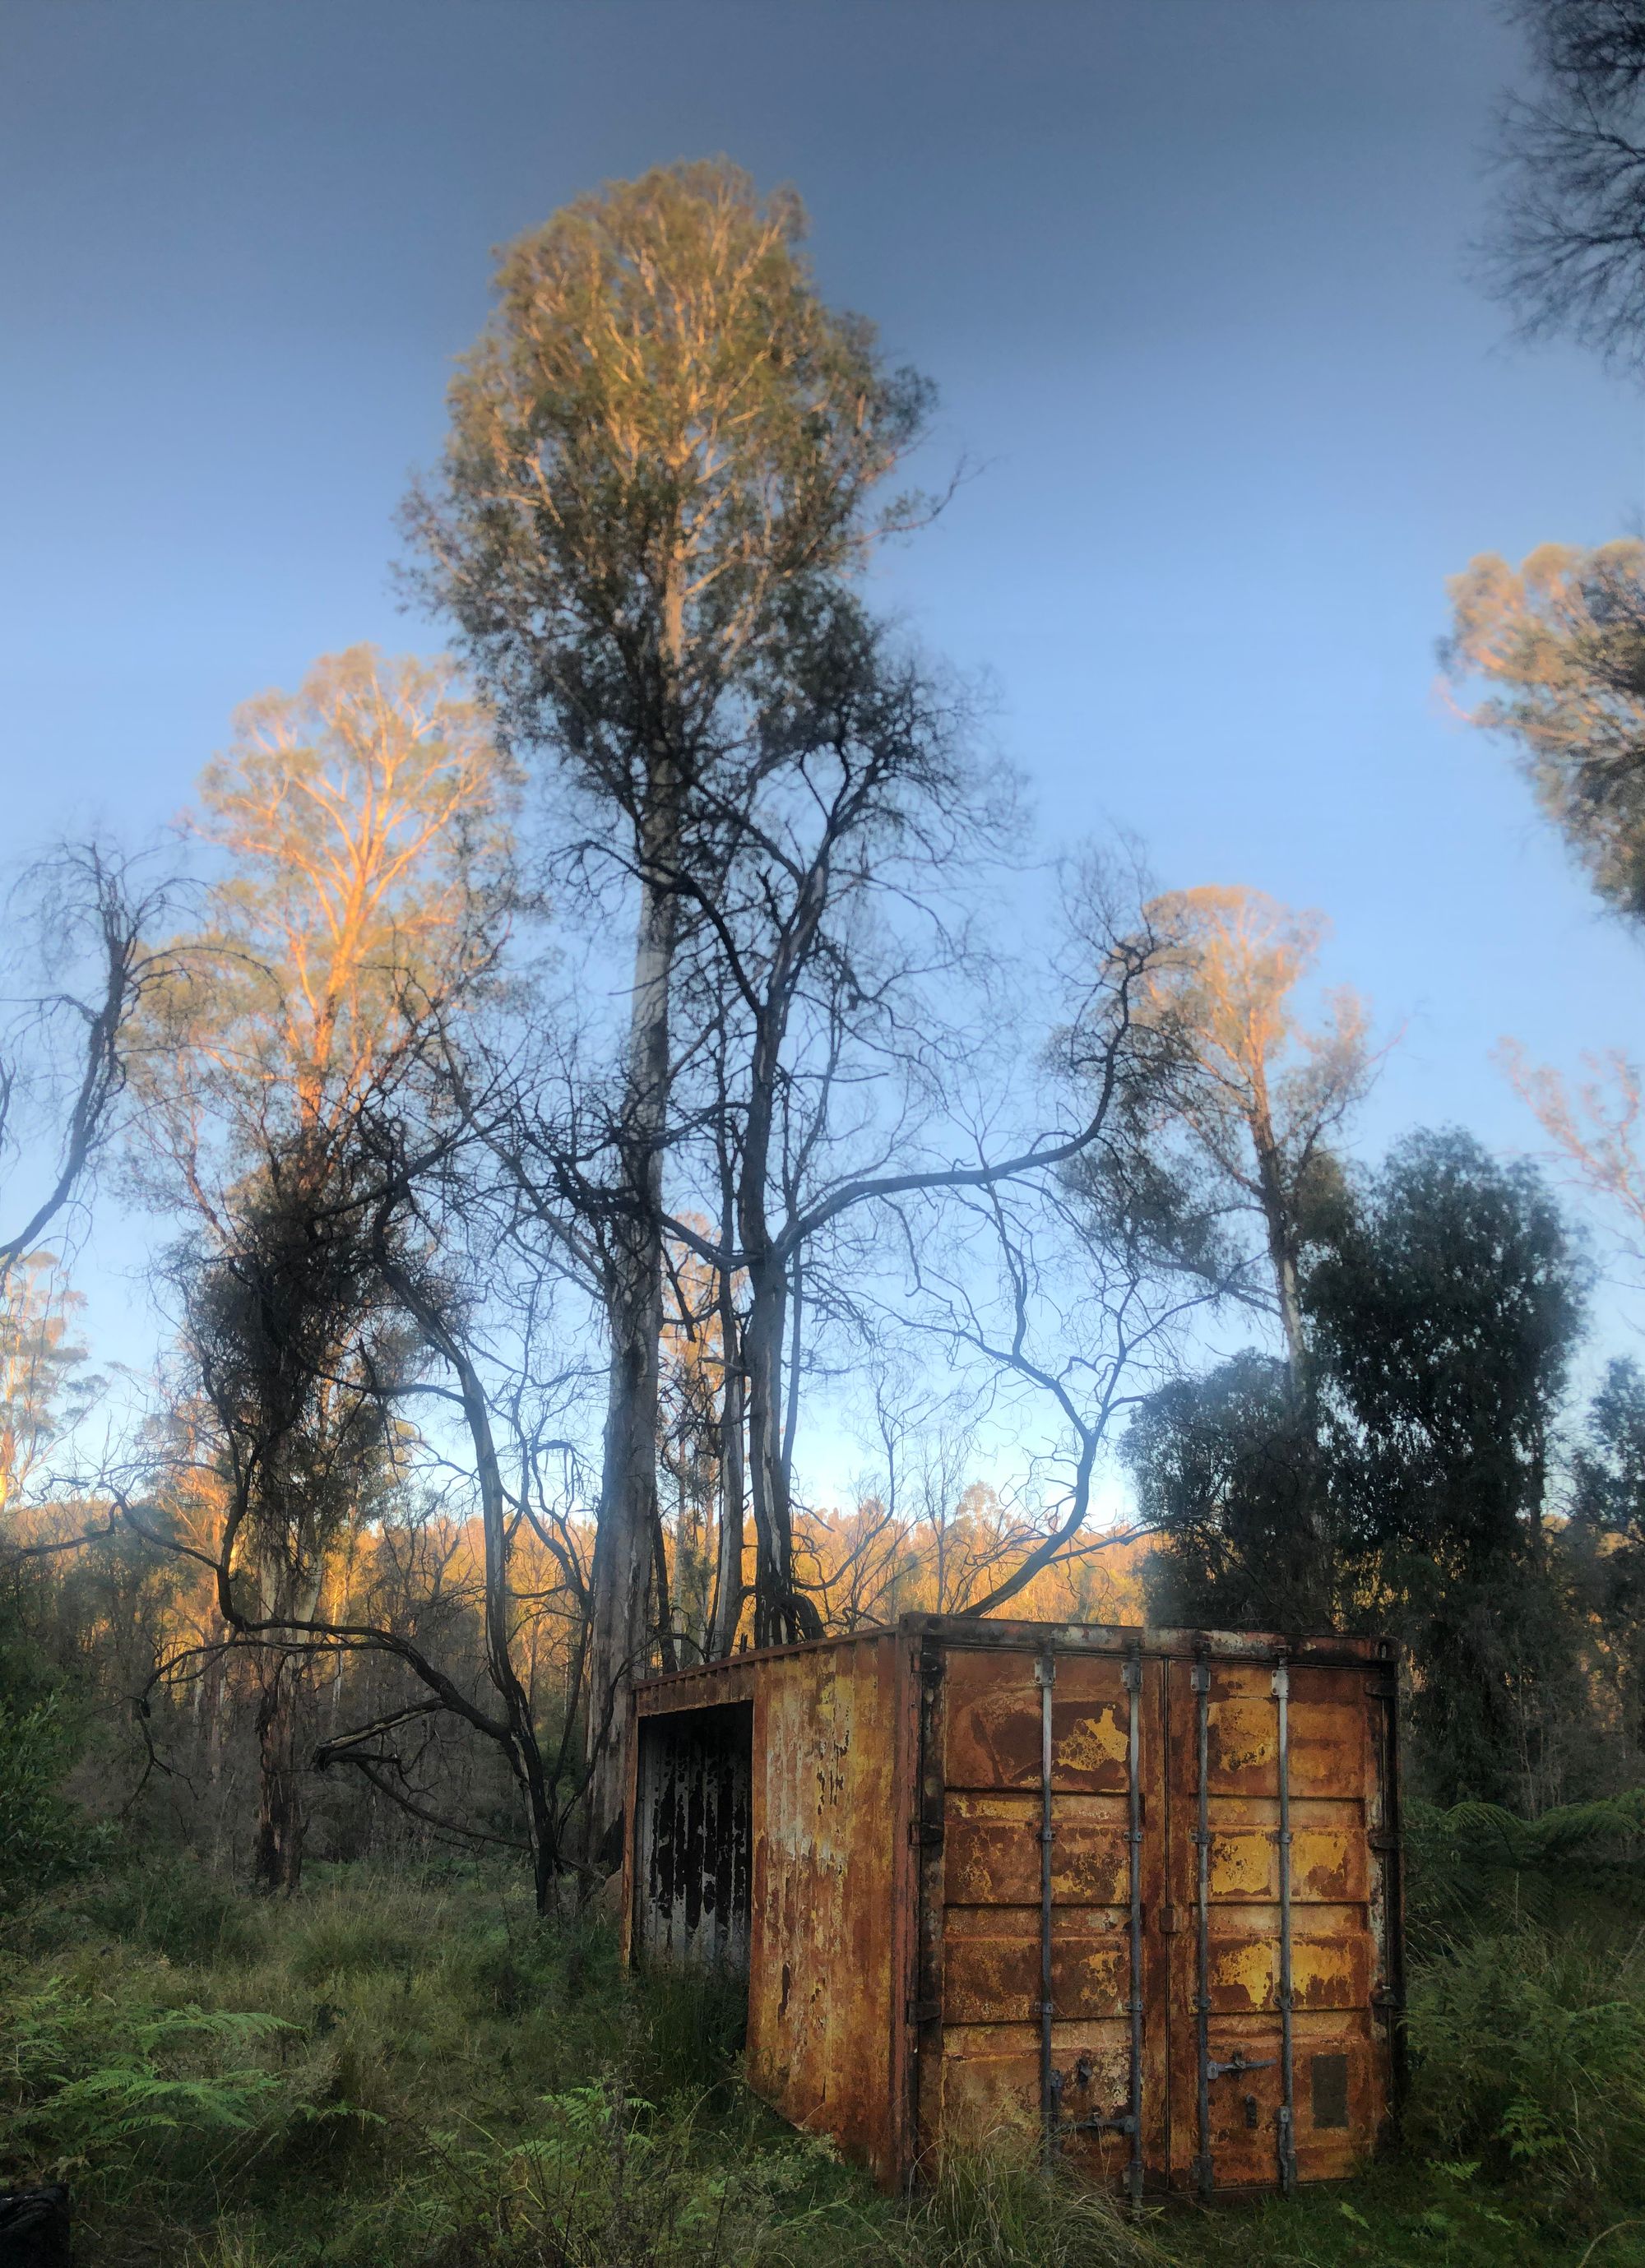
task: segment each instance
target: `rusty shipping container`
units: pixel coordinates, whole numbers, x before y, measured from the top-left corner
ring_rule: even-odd
[[[642,1683],[633,1693],[624,1895],[631,1959],[721,1963],[748,1978],[747,2073],[750,2085],[799,2128],[831,2136],[889,2188],[909,2181],[949,2143],[972,2144],[1008,2132],[1122,2191],[1278,2189],[1344,2176],[1375,2147],[1399,2093],[1401,1924],[1394,1652],[1389,1642],[910,1617],[889,1629],[757,1653]]]

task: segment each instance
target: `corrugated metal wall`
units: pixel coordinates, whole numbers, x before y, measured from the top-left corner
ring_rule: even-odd
[[[1047,2092],[1056,2102],[1055,2149],[1102,2179],[1119,2179],[1132,2162],[1132,1964],[1135,1949],[1142,2007],[1140,2102],[1144,2159],[1164,2162],[1164,2027],[1145,2021],[1148,2005],[1164,2001],[1163,1945],[1141,1925],[1158,1912],[1163,1883],[1161,1664],[1140,1664],[1137,1693],[1137,1830],[1143,1840],[1132,1846],[1130,1656],[1054,1650],[972,1651],[943,1646],[928,1715],[927,1741],[942,1753],[941,1873],[928,1884],[925,1956],[941,2014],[922,2053],[919,2122],[923,2135],[970,2143],[1007,2132],[1044,2138]],[[1138,1856],[1138,1932],[1132,1933],[1132,1848]]]
[[[1376,2144],[1398,2081],[1399,1884],[1391,1659],[1381,1642],[1274,1640],[907,1617],[896,1631],[751,1655],[638,1689],[629,1881],[634,1950],[690,1958],[702,1940],[690,1901],[724,1910],[715,1837],[747,1836],[749,2082],[800,2126],[831,2134],[889,2183],[905,2178],[944,2146],[991,2141],[1044,2151],[1117,2186],[1277,2187],[1342,2174]],[[722,1760],[741,1741],[749,1744],[746,1800]]]
[[[755,1881],[748,2041],[745,2066],[750,2084],[803,2130],[829,2134],[889,2183],[901,2173],[900,2066],[904,2036],[902,1989],[912,1915],[907,1880],[906,1747],[899,1739],[899,1649],[889,1638],[877,1637],[798,1649],[775,1657],[756,1687]]]

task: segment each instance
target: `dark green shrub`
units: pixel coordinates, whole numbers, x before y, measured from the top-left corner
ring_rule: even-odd
[[[1499,1932],[1524,1921],[1568,1929],[1634,1931],[1645,1918],[1645,1788],[1609,1798],[1558,1808],[1527,1821],[1496,1805],[1468,1800],[1446,1810],[1413,1801],[1406,1807],[1408,1931],[1412,1949],[1420,1958],[1431,1956],[1480,1933]]]
[[[682,2100],[664,2112],[610,2082],[542,2097],[528,2135],[439,2138],[439,2189],[449,2227],[433,2257],[439,2268],[518,2264],[520,2268],[751,2268],[785,2257],[771,2242],[780,2203],[805,2185],[813,2149],[792,2139],[763,2149],[728,2147],[725,2135]]]
[[[1416,2071],[1406,2125],[1410,2139],[1424,2155],[1443,2161],[1478,2161],[1496,2178],[1525,2183],[1553,2205],[1645,2202],[1645,1947],[1617,1952],[1527,1926],[1474,1941],[1433,1962],[1419,1976],[1408,2021]]]
[[[0,1903],[11,1903],[33,1890],[59,1881],[86,1862],[100,1839],[91,1821],[62,1794],[63,1783],[74,1759],[76,1742],[58,1696],[50,1694],[26,1705],[0,1697]]]
[[[574,1971],[560,1932],[553,1925],[533,1922],[516,1928],[499,1924],[458,1941],[448,1955],[455,1983],[481,2005],[501,2016],[512,2018],[545,2006],[557,2006],[580,1997],[581,1977]]]
[[[196,1859],[139,1849],[129,1852],[87,1887],[84,1900],[88,1918],[113,1936],[180,1963],[246,1959],[263,1948],[269,1935],[268,1911],[227,1877],[205,1867]]]
[[[40,1985],[13,1980],[0,1997],[0,2103],[4,2103],[3,2175],[22,2181],[71,2172],[116,2190],[138,2172],[150,2185],[164,2172],[197,2169],[229,2139],[251,2131],[282,2088],[281,2077],[254,2058],[255,2046],[285,2028],[273,2016],[164,2006],[53,1977]]]
[[[306,1984],[318,1987],[332,1977],[364,1975],[384,1970],[409,1974],[438,1953],[438,1946],[429,1946],[410,1920],[373,1897],[370,1881],[364,1883],[358,1904],[334,1904],[310,1918],[299,1919],[288,1959],[291,1973]]]

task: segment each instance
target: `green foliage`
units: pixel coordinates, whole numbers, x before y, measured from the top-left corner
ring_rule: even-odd
[[[608,2009],[620,2001],[614,1945],[609,1932],[572,1920],[545,1929],[535,1920],[516,1919],[506,1906],[476,1918],[446,1951],[446,1967],[454,1989],[477,2007],[504,2019],[518,2018],[548,2004],[571,2012],[585,2004]]]
[[[85,1862],[99,1840],[85,1814],[63,1798],[61,1786],[73,1761],[76,1742],[60,1697],[52,1693],[26,1707],[0,1697],[0,1907],[31,1891],[58,1881]]]
[[[1406,2126],[1413,2146],[1442,2162],[1475,2160],[1497,2179],[1520,2183],[1553,2210],[1645,2204],[1645,1951],[1637,1941],[1624,1953],[1577,1937],[1522,1928],[1476,1940],[1427,1969],[1413,1999],[1408,2030],[1418,2068]]]
[[[1201,1379],[1176,1381],[1147,1397],[1128,1430],[1124,1451],[1137,1481],[1140,1515],[1163,1533],[1163,1545],[1152,1557],[1146,1575],[1150,1618],[1176,1626],[1308,1630],[1332,1620],[1330,1554],[1308,1548],[1308,1531],[1315,1513],[1318,1462],[1306,1415],[1295,1405],[1284,1362],[1246,1349]]]
[[[190,1859],[145,1852],[142,1863],[113,1870],[89,1881],[73,1904],[60,1907],[60,1919],[66,1932],[90,1926],[144,1952],[160,1955],[172,1962],[205,1962],[250,1958],[266,1946],[269,1927],[269,1910],[259,1901],[247,1897],[232,1881]],[[37,1936],[46,1925],[42,1916],[33,1923]]]
[[[881,2198],[824,2143],[795,2136],[737,2084],[737,1995],[714,1976],[626,1976],[608,1929],[586,1920],[538,1921],[520,1884],[482,1869],[424,1882],[365,1867],[321,1870],[306,1891],[276,1905],[172,1862],[137,1862],[11,1914],[0,1961],[0,2183],[70,2171],[87,2256],[104,2268],[1147,2268],[1198,2260],[1350,2268],[1443,2262],[1446,2268],[1505,2268],[1531,2258],[1575,2268],[1607,2198],[1625,2193],[1632,2136],[1620,2110],[1638,1979],[1616,1959],[1559,1963],[1534,1932],[1497,1939],[1471,1968],[1455,1955],[1416,1980],[1417,2134],[1434,2163],[1271,2209],[1154,2212],[1133,2226],[1107,2200],[1007,2154],[952,2160],[932,2187],[908,2203]],[[1535,2217],[1553,2194],[1570,2214],[1569,2242]],[[1595,2268],[1624,2268],[1629,2249],[1612,2239]],[[1571,1829],[1554,1826],[1547,1847],[1576,1852]],[[1486,1981],[1500,1970],[1509,1982],[1486,2011]],[[1483,2010],[1496,2028],[1472,2054]]]
[[[887,2244],[888,2257],[902,2268],[1014,2268],[1030,2262],[1036,2268],[1162,2268],[1169,2257],[1151,2233],[1129,2222],[1112,2199],[1064,2175],[1046,2175],[1037,2166],[1007,2151],[948,2157],[933,2185],[918,2198]]]
[[[1528,1822],[1497,1806],[1472,1800],[1444,1810],[1417,1801],[1405,1807],[1409,1867],[1407,1903],[1411,1947],[1419,1954],[1440,1954],[1483,1933],[1509,1929],[1522,1920],[1568,1929],[1645,1916],[1645,1788],[1612,1797],[1555,1808]]]
[[[1645,1376],[1635,1361],[1620,1358],[1608,1363],[1603,1384],[1591,1403],[1575,1462],[1573,1521],[1598,1533],[1645,1544]]]
[[[273,2015],[204,2010],[194,2003],[173,2008],[149,2006],[52,1976],[37,1988],[7,1991],[0,2031],[0,2084],[6,2105],[6,2154],[13,2169],[60,2176],[71,2169],[94,2169],[100,2179],[153,2171],[157,2152],[247,2131],[282,2082],[276,2073],[242,2059],[248,2050],[285,2027]]]
[[[664,2112],[610,2080],[544,2096],[535,2108],[534,2131],[523,2136],[437,2137],[439,2174],[436,2191],[447,2228],[432,2255],[439,2268],[520,2262],[548,2268],[720,2268],[774,2258],[773,2223],[785,2205],[805,2189],[815,2150],[796,2140],[746,2151],[728,2149],[724,2132],[699,2123],[689,2099]]]
[[[1573,1460],[1570,1519],[1566,1540],[1579,1601],[1594,1635],[1594,1668],[1612,1697],[1622,1745],[1634,1756],[1645,1752],[1645,1375],[1633,1360],[1612,1360],[1584,1417]]]
[[[1627,2222],[1619,2232],[1574,2226],[1560,2230],[1537,2220],[1481,2177],[1458,2183],[1435,2166],[1383,2167],[1359,2179],[1346,2198],[1330,2189],[1303,2191],[1292,2199],[1245,2206],[1233,2202],[1169,2226],[1165,2240],[1172,2262],[1209,2268],[1645,2268],[1645,2243]]]
[[[403,1915],[364,1905],[352,1911],[333,1904],[299,1928],[288,1955],[291,1974],[303,1983],[318,1987],[332,1980],[358,1977],[381,1970],[408,1974],[417,1966],[423,1948],[415,1932]]]
[[[711,2092],[724,2084],[742,2046],[746,2021],[746,1993],[737,1980],[714,1970],[660,1968],[645,1976],[638,2004],[639,2057],[650,2076],[648,2083],[664,2088]]]
[[[1550,1436],[1583,1315],[1586,1269],[1579,1247],[1540,1174],[1526,1162],[1505,1166],[1459,1129],[1411,1135],[1354,1191],[1332,1238],[1316,1253],[1305,1285],[1317,1361],[1340,1425],[1340,1481],[1354,1539],[1376,1550],[1391,1543],[1420,1548],[1458,1572],[1520,1544],[1526,1516],[1537,1508]]]
[[[362,1867],[322,1876],[310,1894],[271,1907],[178,1864],[158,1859],[96,1879],[14,1915],[0,1987],[0,2113],[7,2146],[0,2179],[41,2179],[68,2168],[100,2242],[129,2242],[134,2260],[192,2227],[207,2258],[331,2260],[357,2268],[450,2260],[712,2260],[701,2232],[716,2215],[748,2259],[759,2228],[819,2162],[734,2088],[736,2010],[722,1980],[681,1978],[641,1994],[619,1970],[609,1930],[582,1921],[540,1924],[513,1879],[500,1890],[481,1872],[435,1889]],[[728,2176],[725,2121],[745,2136],[749,2168]],[[553,2253],[547,2231],[563,2221],[582,2249]],[[225,2232],[215,2255],[204,2238],[219,2220]],[[595,2096],[622,2108],[596,2117]]]
[[[90,1408],[102,1382],[85,1372],[87,1351],[73,1336],[73,1325],[84,1298],[67,1288],[58,1255],[42,1248],[11,1263],[0,1283],[0,1501],[11,1507],[28,1487],[31,1475],[55,1443],[66,1436]]]
[[[1406,2139],[1449,2183],[1471,2185],[1481,2173],[1545,2208],[1590,2215],[1645,2201],[1645,1788],[1611,1798],[1556,1808],[1531,1821],[1479,1800],[1442,1810],[1417,1802],[1407,1807],[1409,1949],[1414,1968],[1407,2035],[1414,2066]]]
[[[1630,536],[1589,549],[1549,543],[1529,554],[1517,571],[1498,555],[1479,555],[1450,584],[1454,628],[1442,652],[1454,679],[1477,681],[1487,696],[1472,712],[1472,722],[1509,739],[1540,801],[1602,897],[1627,917],[1645,917],[1645,544]]]
[[[1582,1322],[1586,1267],[1580,1246],[1533,1167],[1502,1165],[1464,1132],[1422,1131],[1395,1146],[1379,1170],[1351,1180],[1316,1219],[1301,1278],[1309,1369],[1300,1405],[1281,1362],[1247,1350],[1201,1379],[1170,1383],[1141,1405],[1126,1440],[1142,1506],[1164,1538],[1151,1575],[1151,1607],[1161,1618],[1295,1631],[1322,1624],[1389,1630],[1409,1646],[1414,1672],[1409,1712],[1420,1783],[1445,1801],[1472,1797],[1538,1808],[1561,1795],[1594,1747],[1575,1733],[1590,1720],[1572,1552],[1549,1521],[1551,1466],[1568,1369]]]
[[[410,506],[432,596],[454,613],[492,698],[525,738],[552,738],[597,793],[631,799],[628,753],[676,702],[691,715],[690,746],[727,684],[752,676],[786,632],[786,608],[797,592],[850,571],[867,532],[867,499],[921,432],[932,390],[911,372],[883,369],[870,325],[822,306],[800,250],[806,216],[791,190],[762,200],[741,169],[720,160],[665,166],[578,199],[507,247],[498,273],[498,310],[452,388],[452,434],[439,489]]]

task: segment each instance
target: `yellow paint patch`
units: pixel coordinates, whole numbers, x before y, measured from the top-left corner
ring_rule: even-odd
[[[1252,2010],[1266,2006],[1272,1992],[1275,1948],[1269,1940],[1258,1940],[1217,1948],[1213,1962],[1213,1985],[1221,2006],[1236,1999]]]
[[[1081,1719],[1060,1737],[1055,1750],[1055,1764],[1070,1771],[1095,1772],[1106,1764],[1126,1762],[1128,1756],[1129,1727],[1120,1722],[1116,1712],[1105,1711],[1101,1713]]]
[[[1272,1851],[1266,1835],[1258,1833],[1236,1833],[1213,1838],[1210,1859],[1210,1886],[1213,1896],[1267,1897],[1272,1885]]]
[[[1277,1757],[1277,1728],[1273,1708],[1251,1701],[1231,1701],[1212,1705],[1208,1727],[1211,1769],[1214,1778],[1228,1776],[1241,1777],[1272,1764]]]
[[[1305,2004],[1316,1999],[1324,2005],[1332,2005],[1338,1992],[1348,1979],[1351,1964],[1345,1949],[1317,1939],[1295,1940],[1292,1962],[1294,1997]]]
[[[1293,1887],[1302,1895],[1319,1899],[1346,1899],[1356,1895],[1348,1838],[1340,1833],[1302,1830],[1295,1833],[1292,1848]]]

